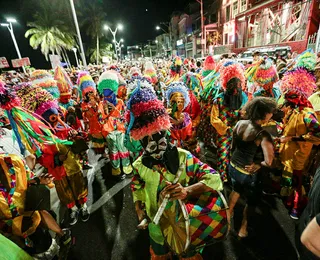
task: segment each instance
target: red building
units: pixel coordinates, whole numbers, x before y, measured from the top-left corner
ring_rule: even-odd
[[[293,51],[302,52],[307,48],[309,36],[317,32],[319,25],[320,9],[319,11],[320,4],[318,0],[290,0],[286,1],[276,0],[267,1],[259,0],[248,0],[247,7],[245,11],[240,10],[235,17],[234,32],[234,47],[233,51],[237,53],[242,52],[250,48],[270,46],[270,47],[283,46],[290,46]],[[224,41],[232,42],[232,36],[228,35],[224,37]]]

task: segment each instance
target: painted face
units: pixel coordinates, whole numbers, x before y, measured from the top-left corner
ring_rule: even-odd
[[[59,113],[57,109],[55,108],[51,108],[47,110],[42,116],[45,120],[53,126],[56,126],[59,120]]]
[[[167,136],[166,138],[167,133],[166,131],[162,131],[160,132],[155,134],[151,136],[148,136],[142,139],[141,142],[142,145],[146,153],[155,159],[159,160],[160,158],[161,160],[166,150],[168,145],[167,140]]]
[[[106,89],[103,91],[104,99],[104,100],[109,102],[112,103],[115,107],[116,105],[116,94],[112,91],[108,89]]]
[[[67,104],[71,98],[71,94],[66,94],[68,95],[61,95],[60,98],[60,102],[64,104]]]
[[[184,108],[184,100],[185,102],[183,95],[179,93],[174,93],[176,94],[173,94],[170,100],[170,104],[172,109],[176,109],[177,111],[182,112]]]

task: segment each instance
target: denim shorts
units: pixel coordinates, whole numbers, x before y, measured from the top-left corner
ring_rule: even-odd
[[[247,199],[247,203],[250,204],[256,203],[257,188],[258,178],[257,174],[248,175],[240,172],[230,164],[229,165],[229,169],[228,173],[231,180],[233,190],[243,196]]]

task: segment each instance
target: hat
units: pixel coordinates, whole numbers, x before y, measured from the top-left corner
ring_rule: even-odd
[[[137,76],[141,76],[141,72],[139,68],[135,67],[131,67],[129,72],[129,76],[132,77]]]
[[[152,63],[153,62],[147,61],[145,65],[145,75],[150,77],[152,82],[152,84],[156,84],[158,81],[158,80],[157,76],[156,71]]]
[[[202,76],[205,77],[213,70],[214,70],[216,66],[214,58],[210,55],[209,57],[208,55],[204,62],[203,73],[202,71]]]
[[[307,49],[307,50],[300,54],[297,58],[294,68],[304,68],[310,71],[314,71],[316,66],[317,58],[317,57],[313,50],[311,49]]]
[[[45,70],[36,70],[31,73],[32,86],[33,85],[37,87],[40,87],[44,89],[50,93],[55,99],[58,99],[60,97],[60,93],[58,88],[57,83],[49,72]]]
[[[97,88],[100,94],[103,94],[104,90],[108,89],[115,93],[117,93],[118,92],[119,82],[117,74],[112,71],[104,71],[106,72],[102,73],[99,79],[98,86]]]
[[[128,80],[127,89],[127,96],[129,99],[131,95],[138,85],[140,86],[140,89],[144,89],[146,88],[153,92],[156,95],[155,91],[149,80],[144,77],[138,76],[137,77],[133,77],[129,82]]]
[[[7,87],[3,81],[0,81],[0,108],[1,108],[8,111],[15,107],[20,105],[20,101],[19,98],[10,91],[9,87]]]
[[[231,79],[236,78],[240,80],[243,91],[244,90],[246,86],[245,87],[245,82],[244,71],[242,66],[240,63],[236,62],[233,60],[228,60],[222,65],[221,66],[220,70],[221,84],[222,87],[225,91],[227,88],[227,84]]]
[[[183,77],[182,75],[181,80],[189,90],[194,90],[192,91],[198,92],[198,91],[203,89],[203,86],[201,78],[198,74],[190,72],[187,72]]]
[[[61,66],[57,66],[55,70],[54,79],[56,80],[60,93],[61,96],[71,95],[72,93],[73,84],[72,83],[70,79],[70,78],[66,72]]]
[[[146,136],[152,135],[161,131],[165,130],[169,130],[171,126],[170,118],[162,102],[161,102],[150,88],[141,88],[140,81],[137,81],[137,84],[127,103],[127,107],[130,112],[126,113],[126,118],[128,125],[127,132],[129,132],[133,139],[137,140],[141,140]]]
[[[317,88],[314,76],[304,68],[296,68],[292,70],[287,72],[282,79],[280,87],[280,89],[284,95],[285,94],[289,92],[295,93],[298,95],[305,96],[303,97],[307,98],[313,94]]]
[[[96,91],[96,85],[93,80],[89,73],[86,71],[82,71],[78,73],[77,85],[79,86],[81,97],[82,97],[87,93],[91,92],[95,93]]]
[[[172,82],[168,87],[166,93],[166,98],[168,102],[169,103],[172,96],[173,95],[176,93],[179,93],[183,95],[184,99],[184,109],[189,105],[190,101],[189,95],[188,92],[186,85],[182,82]]]
[[[177,56],[173,58],[172,63],[170,67],[171,71],[175,73],[180,73],[182,64],[182,61],[180,57],[178,56]]]
[[[16,87],[16,93],[19,98],[20,98],[22,107],[41,116],[48,110],[54,108],[59,109],[59,106],[57,100],[48,92],[39,87],[34,86],[29,83],[24,83],[17,86]]]
[[[261,59],[261,60],[250,67],[246,70],[245,75],[247,77],[249,81],[253,81],[255,82],[266,90],[268,90],[272,89],[273,83],[274,83],[279,79],[276,68],[273,64],[271,60],[265,56]]]

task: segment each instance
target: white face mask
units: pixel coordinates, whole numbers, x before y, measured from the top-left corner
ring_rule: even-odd
[[[148,154],[150,154],[150,156],[156,159],[161,159],[167,148],[167,140],[165,136],[163,137],[157,141],[153,140],[151,136],[145,149]]]

